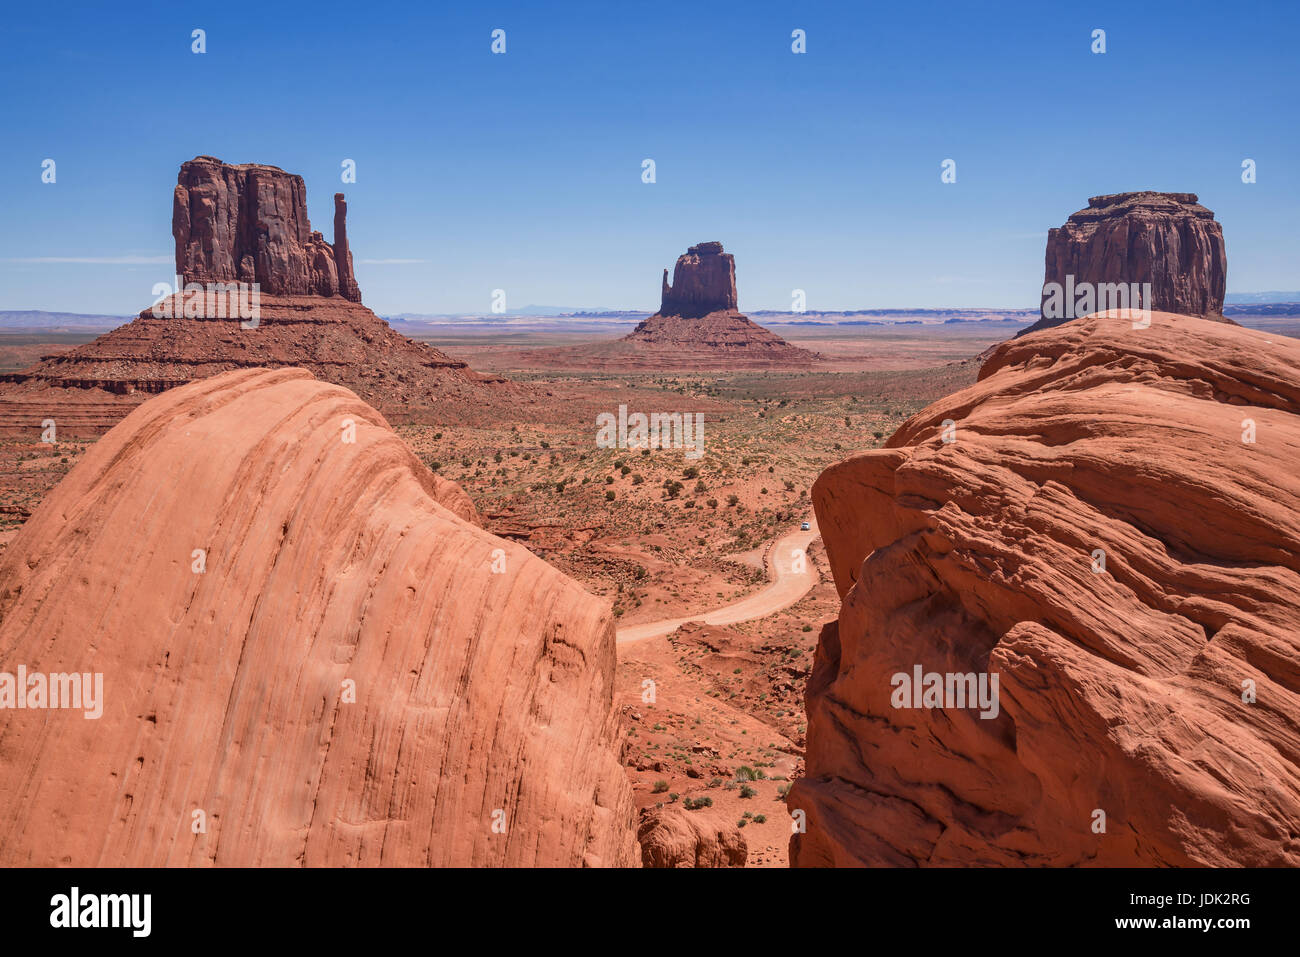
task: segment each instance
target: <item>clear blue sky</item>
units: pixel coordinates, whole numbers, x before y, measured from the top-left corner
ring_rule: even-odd
[[[1196,192],[1224,225],[1229,261],[1228,292],[1300,288],[1300,141],[1296,3],[694,3],[444,4],[440,3],[68,4],[8,4],[0,38],[0,89],[0,308],[133,314],[149,304],[151,285],[172,275],[171,195],[180,162],[200,154],[276,165],[306,177],[312,225],[331,237],[333,192],[348,194],[350,240],[365,301],[378,312],[488,312],[492,289],[505,288],[508,306],[657,307],[660,273],[691,243],[717,239],[736,255],[741,309],[788,308],[792,288],[806,289],[809,309],[977,305],[1035,307],[1042,278],[1045,233],[1095,194],[1147,188]],[[492,29],[507,30],[507,54],[490,53]],[[207,53],[191,54],[192,29],[207,30]],[[344,158],[357,161],[357,183],[339,183]],[[1242,159],[1257,161],[1258,183],[1241,183]],[[41,184],[41,161],[57,161],[57,183]],[[956,160],[957,183],[940,183],[940,163]],[[807,54],[790,52],[794,28],[807,32]],[[1094,28],[1106,30],[1107,53],[1089,51]],[[641,183],[641,161],[657,163],[657,183]]]

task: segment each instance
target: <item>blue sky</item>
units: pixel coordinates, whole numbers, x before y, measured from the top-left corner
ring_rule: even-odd
[[[1097,194],[1147,188],[1195,192],[1224,225],[1231,292],[1300,287],[1300,133],[1295,45],[1300,9],[1295,3],[853,3],[546,4],[318,3],[212,4],[13,4],[0,39],[0,210],[0,308],[133,314],[149,304],[151,286],[172,275],[171,193],[180,163],[199,154],[276,165],[305,176],[312,225],[331,237],[333,192],[349,196],[349,236],[365,301],[378,312],[488,312],[493,288],[506,289],[508,306],[657,307],[660,274],[691,243],[719,239],[736,257],[741,309],[789,308],[792,288],[804,288],[810,310],[902,306],[1037,306],[1046,232]],[[807,54],[791,53],[791,30],[806,30]],[[339,182],[343,159],[357,161],[357,183]],[[494,27],[506,30],[506,54],[489,52]],[[207,30],[207,53],[190,52],[194,28]],[[941,162],[956,160],[957,183],[940,183]],[[1257,161],[1257,183],[1240,182],[1244,158]],[[40,182],[45,157],[57,162],[57,183]],[[1089,50],[1095,28],[1106,30],[1106,54]],[[657,183],[641,183],[644,158],[655,159]]]

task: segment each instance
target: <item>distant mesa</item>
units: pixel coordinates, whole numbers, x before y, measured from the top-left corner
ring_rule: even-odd
[[[1153,310],[1223,321],[1223,309],[1226,281],[1226,255],[1222,229],[1211,211],[1198,203],[1197,194],[1141,191],[1091,197],[1088,207],[1073,214],[1062,227],[1049,230],[1046,249],[1044,287],[1053,282],[1066,290],[1079,288],[1086,283],[1094,290],[1103,284],[1150,284],[1151,302],[1142,305]],[[1070,321],[1092,311],[1104,311],[1108,305],[1094,301],[1094,309],[1075,310],[1067,292],[1063,310],[1053,308],[1045,290],[1039,321],[1017,334],[1023,335]]]
[[[807,368],[821,359],[816,353],[793,345],[738,312],[734,256],[724,252],[721,242],[706,242],[691,246],[676,261],[671,284],[666,268],[663,272],[660,310],[637,325],[633,331],[619,340],[592,346],[526,352],[526,359],[548,365],[569,365],[596,370],[654,370],[672,368],[704,370]]]
[[[526,396],[521,388],[499,377],[481,374],[427,344],[406,339],[362,304],[346,233],[347,206],[342,194],[335,195],[334,244],[328,243],[308,222],[304,179],[273,166],[255,164],[233,165],[202,155],[182,164],[172,198],[176,269],[189,291],[165,297],[133,320],[80,347],[47,358],[27,369],[0,377],[0,411],[5,433],[39,434],[40,420],[54,416],[64,437],[92,437],[104,431],[146,396],[237,368],[298,366],[323,380],[347,387],[397,421],[443,420],[454,415],[473,422],[497,395],[516,403]],[[258,315],[254,323],[216,288],[257,283]],[[246,285],[240,296],[252,298]]]
[[[736,311],[737,303],[734,256],[724,252],[721,242],[707,242],[689,247],[686,253],[678,258],[674,268],[672,285],[668,280],[668,270],[664,269],[660,314],[694,318],[721,311]]]

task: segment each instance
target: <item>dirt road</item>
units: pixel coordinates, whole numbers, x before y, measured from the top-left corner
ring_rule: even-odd
[[[818,580],[818,573],[806,556],[807,545],[820,534],[815,518],[810,518],[811,529],[805,531],[798,528],[777,539],[767,556],[766,562],[770,581],[763,589],[732,604],[696,615],[630,625],[617,630],[617,644],[623,644],[666,635],[687,622],[698,621],[711,625],[728,625],[764,617],[792,605],[805,595]],[[801,565],[801,570],[795,571],[796,561]]]

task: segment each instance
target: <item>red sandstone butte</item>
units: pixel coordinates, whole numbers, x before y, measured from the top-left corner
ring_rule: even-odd
[[[307,219],[303,178],[271,166],[252,164],[231,166],[209,156],[183,163],[172,201],[177,270],[186,284],[258,283],[261,315],[253,324],[215,296],[172,295],[141,312],[138,318],[82,346],[46,358],[30,368],[0,376],[0,434],[12,437],[38,436],[42,420],[54,417],[64,437],[96,437],[148,395],[238,368],[297,366],[326,381],[343,385],[396,421],[474,421],[489,405],[529,401],[524,389],[497,376],[480,374],[428,344],[407,339],[361,303],[346,234],[346,204],[341,193],[335,195],[335,245],[328,245]]]
[[[362,300],[353,275],[345,228],[346,206],[342,193],[335,195],[335,246],[328,244],[320,233],[312,231],[306,208],[306,187],[302,177],[269,165],[253,164],[230,165],[210,156],[201,156],[182,164],[174,192],[173,217],[177,269],[187,282],[258,282],[264,294],[294,296],[336,296],[355,302]]]
[[[620,737],[613,702],[615,643],[610,607],[522,547],[484,532],[462,490],[425,469],[377,412],[348,391],[295,369],[245,369],[173,389],[144,403],[94,445],[37,509],[0,558],[0,672],[101,672],[104,684],[103,717],[88,721],[80,710],[6,710],[0,730],[0,866],[636,866],[640,859],[631,789],[618,758]],[[196,573],[195,549],[206,553],[206,566]]]
[[[822,633],[807,692],[806,774],[788,794],[788,807],[806,812],[806,832],[792,837],[791,860],[796,865],[1300,866],[1300,469],[1300,341],[1200,319],[1155,312],[1147,330],[1107,312],[1001,344],[982,368],[978,382],[912,416],[880,450],[861,453],[824,471],[813,487],[814,505],[843,607]],[[969,708],[894,708],[892,675],[925,672],[999,675],[1000,713],[988,721]]]
[[[670,368],[705,370],[807,368],[819,360],[818,354],[791,344],[738,312],[734,257],[724,252],[721,242],[705,242],[690,247],[676,262],[671,286],[664,269],[660,310],[640,323],[630,334],[613,342],[583,347],[531,351],[525,354],[528,360],[539,364],[600,370],[654,370]]]
[[[668,282],[668,270],[664,270],[659,314],[696,318],[715,312],[733,312],[737,310],[737,298],[734,257],[724,252],[721,242],[705,242],[690,247],[675,263],[672,284]]]
[[[1155,310],[1226,321],[1222,316],[1226,284],[1226,251],[1221,227],[1211,211],[1198,203],[1197,194],[1142,191],[1091,197],[1087,208],[1073,213],[1062,227],[1049,230],[1046,250],[1044,284],[1082,284],[1150,284],[1151,302],[1142,305]],[[1045,292],[1038,322],[1021,332],[1021,336],[1075,319],[1073,314],[1050,316]],[[1097,303],[1097,311],[1107,308]]]

